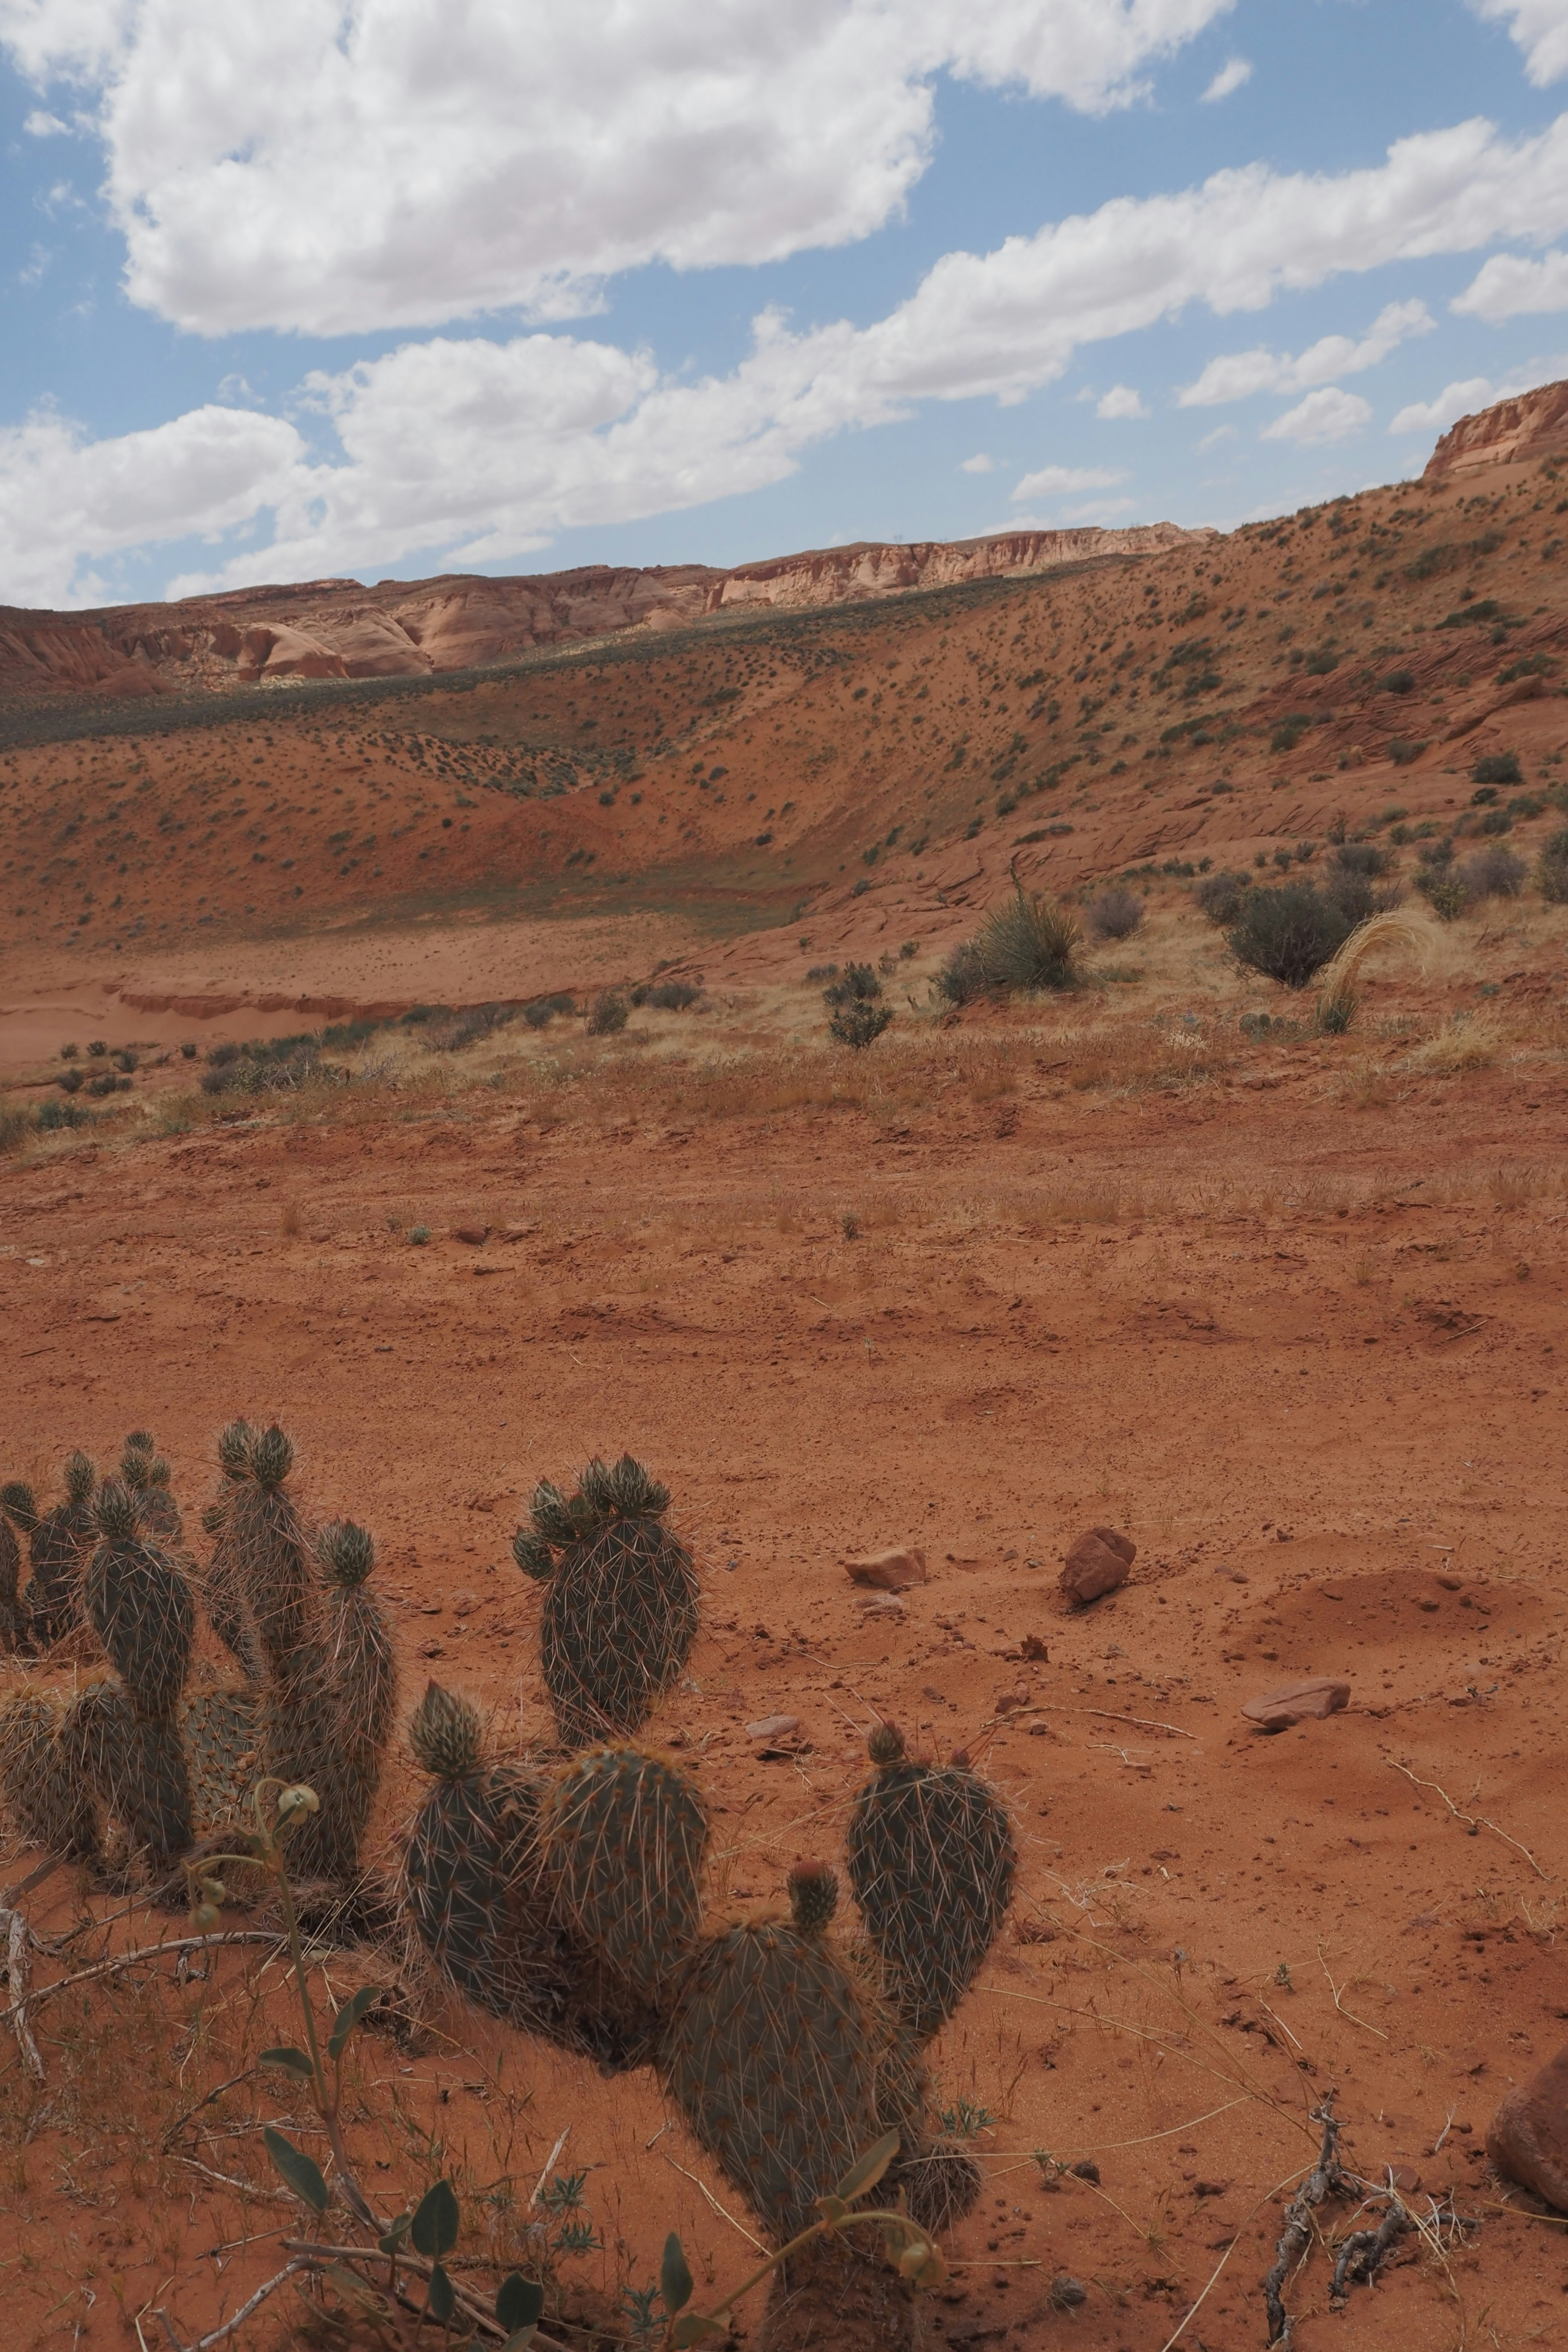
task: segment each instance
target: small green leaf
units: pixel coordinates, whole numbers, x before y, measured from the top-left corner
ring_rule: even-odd
[[[679,2236],[672,2231],[667,2239],[660,2270],[660,2292],[667,2313],[673,2317],[689,2302],[693,2290],[693,2280]]]
[[[352,2034],[381,1996],[381,1987],[368,1986],[361,1989],[338,2011],[328,2044],[329,2054],[334,2062],[338,2059]]]
[[[879,2181],[899,2153],[900,2143],[899,2132],[893,2130],[889,2132],[861,2156],[838,2184],[837,2193],[839,2198],[850,2201],[862,2195]]]
[[[264,2128],[264,2143],[275,2167],[289,2189],[319,2214],[325,2211],[329,2200],[327,2187],[320,2168],[309,2156],[295,2147],[275,2127],[268,2126]]]
[[[819,2211],[829,2227],[834,2227],[848,2216],[851,2209],[841,2197],[830,2194],[815,2200]]]
[[[727,2331],[722,2324],[693,2313],[687,2313],[676,2319],[671,2329],[670,2343],[679,2352],[685,2352],[685,2347],[694,2347],[714,2338],[721,2338]]]
[[[433,2263],[427,2292],[427,2310],[430,2315],[443,2325],[451,2320],[456,2307],[455,2293],[451,2280],[440,2263]]]
[[[407,2236],[412,2218],[411,2212],[406,2210],[392,2222],[385,2233],[377,2240],[380,2252],[390,2255],[395,2254]]]
[[[523,2278],[520,2273],[512,2272],[502,2281],[496,2298],[495,2315],[499,2324],[513,2331],[533,2326],[543,2314],[544,2292],[542,2284]]]
[[[511,2335],[500,2348],[500,2352],[528,2352],[532,2344],[535,2334],[534,2323],[530,2323]]]
[[[302,2080],[313,2080],[314,2069],[308,2054],[292,2046],[277,2046],[262,2051],[258,2063],[278,2067]]]
[[[428,2257],[440,2257],[455,2245],[459,2231],[459,2214],[457,2198],[449,2182],[443,2178],[428,2190],[415,2211],[410,2230],[416,2251]]]

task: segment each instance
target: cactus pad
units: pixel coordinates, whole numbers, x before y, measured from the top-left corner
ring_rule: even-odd
[[[84,1683],[68,1705],[60,1727],[58,1748],[78,1785],[89,1789],[106,1811],[121,1824],[131,1845],[160,1874],[193,1841],[190,1783],[176,1717],[146,1717],[138,1712],[124,1684],[110,1676]]]
[[[194,1831],[198,1838],[249,1821],[249,1796],[260,1771],[260,1709],[255,1692],[245,1690],[207,1690],[186,1698],[181,1712],[181,1727],[190,1780]]]
[[[8,1518],[0,1515],[0,1653],[13,1654],[25,1645],[28,1635],[28,1621],[19,1598],[20,1554],[16,1534]]]
[[[91,1544],[95,1532],[89,1501],[96,1476],[89,1458],[78,1451],[67,1458],[64,1475],[65,1500],[38,1517],[28,1489],[21,1486],[7,1487],[6,1512],[25,1524],[23,1514],[30,1506],[34,1516],[29,1533],[30,1577],[22,1595],[34,1644],[42,1651],[50,1647],[81,1621],[81,1578],[84,1552]]]
[[[696,1579],[689,1551],[660,1522],[668,1494],[630,1456],[610,1467],[595,1460],[569,1500],[546,1481],[535,1491],[531,1527],[513,1546],[520,1568],[547,1584],[541,1632],[542,1671],[563,1743],[572,1748],[634,1734],[683,1668],[696,1632],[698,1597]],[[545,1551],[558,1555],[551,1570]]]
[[[101,1538],[92,1557],[86,1580],[86,1600],[94,1624],[139,1717],[146,1721],[171,1716],[180,1697],[190,1660],[195,1625],[194,1605],[184,1576],[164,1552],[136,1536],[134,1506],[126,1487],[110,1481],[101,1490],[96,1510]]]
[[[860,1990],[826,1937],[781,1924],[736,1927],[704,1946],[691,1965],[660,2050],[660,2074],[695,2135],[775,2236],[786,2239],[816,2218],[815,2207],[879,2135],[873,2110],[873,2031]]]
[[[929,2040],[952,2013],[987,1956],[1009,1905],[1016,1858],[1010,1821],[996,1794],[973,1772],[955,1763],[941,1769],[907,1759],[892,1727],[881,1727],[871,1740],[879,1767],[856,1798],[848,1826],[847,1854],[851,1884],[870,1938],[884,1966],[886,1994],[920,2041]]]
[[[25,1685],[0,1700],[0,1790],[23,1837],[64,1859],[97,1859],[99,1845],[95,1814],[89,1792],[61,1750],[58,1737],[64,1711],[52,1696]]]
[[[255,1438],[249,1452],[249,1475],[235,1480],[228,1498],[226,1537],[232,1551],[233,1575],[245,1603],[245,1612],[267,1665],[274,1675],[286,1675],[289,1661],[306,1637],[309,1611],[310,1575],[304,1538],[295,1505],[282,1485],[293,1464],[293,1445],[276,1425]]]
[[[542,1827],[545,1855],[564,1914],[577,1934],[612,1970],[649,2000],[675,1974],[696,1943],[700,1923],[700,1874],[709,1831],[706,1815],[696,1789],[673,1765],[636,1748],[596,1748],[574,1758],[556,1774],[543,1806]]]
[[[794,1923],[802,1933],[819,1933],[826,1929],[837,1911],[839,1889],[837,1873],[827,1863],[798,1861],[789,1874],[787,1888]]]

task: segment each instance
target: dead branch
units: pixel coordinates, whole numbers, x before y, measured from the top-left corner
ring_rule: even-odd
[[[1464,1823],[1470,1834],[1477,1835],[1483,1827],[1522,1855],[1535,1873],[1543,1882],[1550,1883],[1550,1877],[1529,1850],[1487,1817],[1470,1815],[1455,1804],[1439,1784],[1421,1779],[1408,1766],[1385,1758],[1390,1767],[1399,1772],[1415,1785],[1431,1790],[1441,1798],[1452,1816]]]
[[[312,2266],[309,2257],[295,2254],[281,2271],[264,2283],[232,2317],[189,2347],[185,2345],[165,2310],[159,2308],[154,2314],[163,2329],[174,2352],[207,2352],[230,2336],[276,2291],[292,2276]]]
[[[1396,2191],[1389,2190],[1389,2209],[1377,2227],[1352,2232],[1342,2242],[1330,2288],[1331,2305],[1347,2301],[1351,2284],[1369,2284],[1399,2238],[1415,2225]]]
[[[33,2011],[68,1989],[140,1965],[145,1965],[164,1957],[229,1945],[263,1943],[278,1948],[286,1943],[286,1937],[269,1931],[250,1929],[225,1931],[169,1940],[113,1956],[26,1994],[25,2007]],[[18,2007],[25,2005],[14,2000],[0,2015],[0,2022],[15,2026]]]
[[[1330,2196],[1352,2196],[1356,2189],[1341,2168],[1338,2151],[1340,2124],[1333,2115],[1331,2093],[1310,2118],[1322,2126],[1322,2137],[1318,2162],[1286,2209],[1275,2263],[1266,2277],[1263,2289],[1269,2328],[1268,2342],[1271,2352],[1287,2352],[1292,2339],[1293,2321],[1283,2305],[1282,2290],[1293,2271],[1304,2258],[1313,2240],[1313,2211]]]
[[[6,2016],[11,2023],[27,2070],[39,2084],[45,2080],[45,2070],[27,2014],[29,1969],[33,1938],[26,1917],[19,1910],[0,1910],[0,1925],[6,1936],[7,1978],[11,1999]]]

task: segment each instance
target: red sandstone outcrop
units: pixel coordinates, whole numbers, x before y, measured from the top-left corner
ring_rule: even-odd
[[[1532,462],[1550,456],[1568,455],[1568,382],[1556,382],[1459,419],[1439,440],[1422,478],[1431,483],[1452,475],[1464,475],[1501,464]]]
[[[416,676],[496,665],[537,649],[647,628],[684,628],[719,613],[764,606],[820,606],[1031,572],[1103,555],[1154,553],[1201,535],[1160,523],[1133,529],[1020,531],[955,543],[862,544],[801,553],[724,571],[700,565],[638,568],[597,566],[545,575],[503,578],[450,576],[410,583],[384,581],[369,589],[346,579],[268,586],[162,605],[111,608],[74,615],[0,608],[0,692],[34,689],[114,694],[211,690],[315,678]]]

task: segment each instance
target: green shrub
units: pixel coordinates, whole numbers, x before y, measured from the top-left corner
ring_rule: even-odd
[[[1412,764],[1427,748],[1427,739],[1418,741],[1397,738],[1392,740],[1387,747],[1388,755],[1393,764],[1399,766]]]
[[[1401,668],[1391,672],[1379,682],[1381,690],[1402,696],[1411,692],[1415,685],[1414,674],[1407,669]]]
[[[1301,881],[1248,892],[1237,924],[1227,932],[1227,945],[1238,962],[1290,988],[1302,989],[1332,957],[1363,918],[1348,909],[1343,893],[1321,892],[1313,883]]]
[[[1568,903],[1568,829],[1552,835],[1542,846],[1536,872],[1537,883],[1543,898],[1551,903],[1559,904]]]
[[[823,992],[825,1003],[831,1008],[842,1008],[856,1003],[869,1003],[882,995],[881,982],[871,964],[850,961],[846,967],[842,977],[836,980]]]
[[[894,1017],[891,1008],[885,1004],[857,1000],[834,1013],[829,1023],[829,1031],[834,1039],[857,1050],[867,1048],[889,1026]]]
[[[1441,921],[1453,921],[1464,911],[1468,900],[1464,887],[1458,878],[1445,875],[1433,879],[1426,892],[1432,909]]]
[[[1027,896],[1017,884],[1012,897],[992,910],[974,937],[954,951],[938,980],[939,991],[955,1003],[980,992],[1073,988],[1079,982],[1076,956],[1083,936],[1073,916],[1042,895]]]
[[[1253,887],[1250,877],[1241,871],[1225,870],[1206,877],[1197,884],[1193,892],[1194,902],[1206,918],[1218,928],[1226,928],[1237,921],[1247,896]]]
[[[1518,755],[1512,751],[1482,756],[1476,761],[1471,772],[1473,782],[1479,784],[1504,785],[1521,783],[1523,780]]]
[[[586,1033],[595,1036],[617,1034],[626,1028],[630,1008],[626,996],[616,989],[605,989],[596,996],[587,1017]]]

